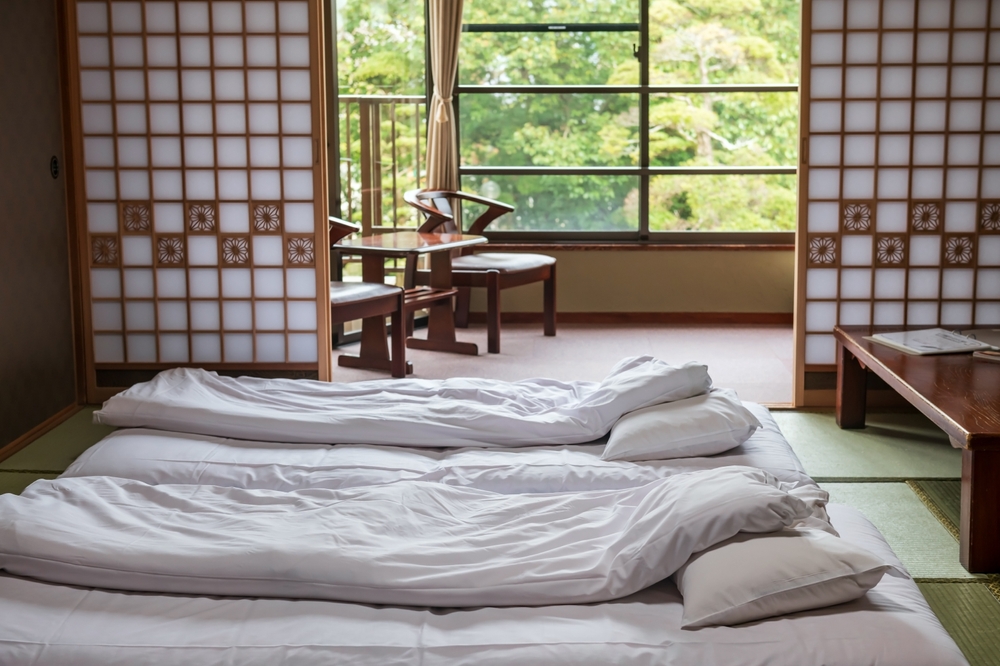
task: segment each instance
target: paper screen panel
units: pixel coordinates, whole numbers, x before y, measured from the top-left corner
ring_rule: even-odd
[[[831,327],[836,324],[983,326],[1000,324],[1000,293],[986,286],[996,280],[990,266],[1000,263],[1000,173],[996,167],[1000,136],[1000,3],[981,0],[815,0],[806,4],[803,43],[803,145],[800,198],[802,283],[798,333],[805,370],[827,368],[836,361]]]
[[[156,0],[104,2],[87,0],[75,3],[76,34],[69,35],[78,51],[80,154],[90,306],[89,323],[94,367],[200,365],[318,368],[325,329],[320,289],[326,268],[322,154],[315,149],[322,139],[318,9],[312,0]]]

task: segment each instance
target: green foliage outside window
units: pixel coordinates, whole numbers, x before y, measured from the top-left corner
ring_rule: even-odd
[[[459,96],[460,144],[464,166],[637,166],[639,162],[639,96],[635,94],[476,94]],[[794,83],[798,79],[799,3],[795,0],[650,0],[650,84],[655,85],[687,84]],[[741,93],[703,92],[651,94],[649,109],[649,153],[651,166],[779,166],[797,163],[798,95],[794,92]],[[475,32],[462,34],[459,82],[466,85],[637,85],[640,62],[632,56],[632,45],[639,42],[638,32],[561,32],[491,33]],[[670,175],[650,177],[649,230],[789,230],[795,228],[795,175]],[[638,226],[638,176],[465,176],[462,186],[512,202],[518,211],[494,223],[494,229],[587,230],[635,230]],[[423,3],[397,1],[340,0],[339,68],[342,94],[423,94]],[[639,4],[633,0],[466,0],[464,23],[639,22]]]

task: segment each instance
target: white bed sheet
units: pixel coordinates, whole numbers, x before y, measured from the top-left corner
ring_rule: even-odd
[[[63,476],[105,475],[136,480],[151,484],[189,483],[291,491],[306,488],[335,489],[389,483],[400,480],[423,480],[500,492],[561,492],[575,490],[607,490],[630,487],[680,472],[736,465],[764,469],[781,481],[797,485],[813,484],[767,409],[754,403],[744,403],[763,425],[745,443],[725,453],[710,457],[638,462],[600,460],[606,439],[591,444],[509,449],[411,449],[393,446],[338,446],[257,442],[143,429],[118,430],[89,449],[68,468]]]
[[[967,666],[966,660],[932,613],[912,579],[887,577],[863,598],[849,604],[732,627],[681,630],[682,600],[669,580],[620,601],[589,605],[455,610],[395,608],[331,602],[171,596],[89,590],[0,575],[0,664],[7,666],[135,666],[143,664],[196,666],[214,664],[309,666],[383,666],[406,665],[437,666],[591,665],[722,666]],[[875,527],[851,507],[830,506],[831,518],[843,537],[894,562],[895,557]]]

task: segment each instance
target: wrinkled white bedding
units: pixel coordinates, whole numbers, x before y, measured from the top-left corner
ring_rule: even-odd
[[[86,588],[0,574],[0,664],[7,666],[130,666],[141,663],[194,666],[218,664],[308,666],[472,666],[555,665],[773,666],[968,666],[965,659],[932,612],[912,579],[886,577],[862,599],[843,605],[736,626],[681,630],[682,599],[669,579],[615,601],[591,604],[453,609],[384,606],[304,599],[213,597],[87,589],[95,585],[122,589],[122,574],[90,568],[88,550],[73,547],[78,534],[106,518],[106,536],[81,535],[106,560],[138,562],[147,535],[118,531],[135,517],[110,506],[104,518],[71,501],[62,531],[24,523],[14,539],[21,545],[46,549],[50,557],[27,565],[93,574]],[[599,461],[603,443],[559,446],[543,437],[522,443],[533,448],[446,449],[270,443],[266,440],[295,441],[281,434],[268,437],[249,427],[256,442],[147,430],[120,431],[86,452],[57,483],[104,489],[113,497],[126,487],[184,502],[199,502],[207,491],[222,498],[299,499],[301,507],[318,498],[347,497],[381,486],[384,500],[401,489],[439,488],[428,496],[434,516],[442,516],[441,497],[502,495],[501,503],[539,498],[525,493],[563,493],[549,497],[640,496],[645,488],[696,476],[681,473],[739,464],[764,468],[782,481],[767,492],[788,491],[812,508],[814,521],[822,519],[825,495],[809,478],[767,412],[757,405],[747,405],[765,426],[739,447],[715,457],[638,463]],[[854,509],[830,506],[831,521],[846,539],[893,563],[899,563],[877,530]],[[284,551],[280,537],[266,546],[268,576],[322,568],[315,560],[298,569],[299,543]],[[244,553],[232,554],[232,546],[248,536],[235,532],[226,552],[202,558],[228,579],[244,574]],[[206,522],[168,524],[175,514],[165,510],[154,528],[178,528],[179,544],[225,518],[205,513]],[[397,503],[371,524],[376,529],[394,529],[383,516],[408,516]],[[303,428],[311,437],[326,432],[319,413]],[[403,382],[367,382],[368,400],[382,388]],[[610,523],[624,511],[615,503],[601,507]],[[693,486],[697,493],[717,497],[710,484]],[[586,431],[569,417],[556,427]],[[183,408],[199,417],[197,396]],[[72,518],[76,506],[87,515],[80,522]],[[277,418],[282,410],[265,406],[265,412]],[[53,482],[37,483],[42,496]],[[457,430],[462,438],[474,431],[462,426]],[[240,428],[237,411],[226,416]],[[321,530],[318,541],[337,536]],[[187,483],[191,493],[175,493]],[[254,507],[268,510],[267,500]]]
[[[229,378],[199,369],[183,368],[169,370],[108,400],[94,416],[96,422],[119,427],[140,427],[253,440],[290,442],[374,444],[416,447],[524,446],[584,443],[605,435],[623,414],[651,405],[700,395],[712,387],[706,366],[690,362],[678,368],[648,356],[623,359],[602,382],[564,382],[548,379],[532,379],[515,382],[473,378],[437,380],[379,380],[346,384],[281,379]]]
[[[514,448],[412,449],[397,446],[295,444],[251,441],[142,429],[119,429],[86,451],[64,472],[63,477],[104,475],[132,479],[151,484],[200,484],[289,491],[310,488],[338,489],[389,483],[402,480],[429,481],[502,493],[531,493],[618,489],[640,485],[681,472],[736,465],[764,469],[781,481],[797,486],[814,484],[789,447],[769,411],[758,404],[743,403],[763,425],[745,443],[727,452],[710,457],[635,462],[602,460],[603,440],[592,444]]]
[[[843,605],[736,626],[681,630],[682,599],[670,579],[618,601],[599,604],[445,610],[267,598],[218,598],[118,592],[52,584],[0,574],[0,664],[7,666],[219,666],[488,666],[762,666],[969,666],[910,578],[886,577],[862,599]],[[899,562],[877,530],[857,510],[841,505],[829,506],[831,518],[842,537],[891,562]]]
[[[739,532],[771,532],[812,518],[813,508],[764,471],[743,467],[683,473],[627,489],[539,494],[503,494],[430,482],[407,481],[341,490],[311,489],[290,492],[201,485],[149,484],[111,477],[78,477],[35,482],[20,496],[0,494],[0,567],[8,572],[59,583],[152,592],[321,599],[384,604],[435,606],[520,606],[607,601],[632,594],[671,575],[694,554]]]

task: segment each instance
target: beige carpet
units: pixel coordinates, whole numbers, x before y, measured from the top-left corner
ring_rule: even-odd
[[[716,386],[734,388],[743,399],[770,405],[786,405],[792,402],[792,327],[776,325],[732,326],[560,324],[556,337],[544,337],[541,324],[503,324],[500,354],[486,354],[486,326],[476,325],[458,331],[458,340],[478,343],[479,356],[472,356],[407,349],[407,357],[414,365],[414,378],[487,377],[510,381],[541,376],[565,380],[601,380],[622,357],[650,354],[674,364],[695,361],[706,363]],[[387,377],[387,373],[344,368],[334,365],[334,381],[347,382]],[[352,344],[334,350],[335,357],[342,353],[356,354],[359,344]],[[417,329],[416,337],[425,337],[426,330]]]

